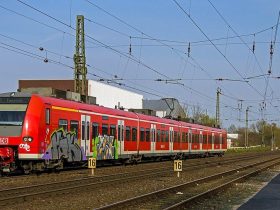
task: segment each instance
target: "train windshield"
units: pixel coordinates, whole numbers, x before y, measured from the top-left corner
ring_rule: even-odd
[[[0,104],[0,136],[19,136],[21,135],[22,127],[24,120],[27,107],[27,104]]]
[[[25,111],[2,111],[1,108],[1,104],[0,106],[0,125],[22,125],[25,115]]]

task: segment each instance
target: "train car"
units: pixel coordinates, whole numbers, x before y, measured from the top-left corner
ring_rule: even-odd
[[[199,156],[222,155],[225,151],[227,147],[226,142],[226,131],[222,129],[208,127],[200,125],[167,119],[114,109],[66,100],[49,97],[45,97],[34,94],[30,95],[19,93],[8,93],[0,95],[0,171],[3,173],[9,173],[18,170],[28,173],[31,171],[40,171],[48,169],[60,169],[67,165],[75,165],[84,164],[89,157],[94,157],[99,161],[109,161],[138,162],[145,158],[150,158],[159,159],[163,157],[174,158],[184,158],[188,156],[199,155]]]

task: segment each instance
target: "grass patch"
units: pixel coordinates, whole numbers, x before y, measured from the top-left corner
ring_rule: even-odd
[[[259,146],[261,147],[257,147],[241,148],[232,148],[227,150],[226,153],[241,153],[256,152],[266,152],[271,151],[271,147],[263,147]]]

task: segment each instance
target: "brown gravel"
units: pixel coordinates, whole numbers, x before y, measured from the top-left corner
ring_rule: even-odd
[[[176,178],[176,173],[168,174],[143,180],[136,180],[125,183],[116,183],[109,185],[107,184],[96,188],[76,190],[72,192],[65,193],[60,195],[29,199],[20,203],[8,206],[0,209],[83,209],[91,209],[105,205],[114,202],[157,190],[206,176],[219,172],[231,169],[238,164],[242,164],[240,161],[235,164],[225,165],[220,165],[210,168],[204,168],[193,170],[186,170],[182,172],[180,178]],[[211,206],[199,205],[194,206],[194,209],[220,209],[219,207],[226,207],[221,209],[229,209],[236,205],[240,204],[241,198],[235,199],[236,195],[230,194],[233,192],[245,199],[257,190],[260,185],[258,184],[255,188],[255,182],[252,182],[253,187],[248,187],[248,182],[242,184],[238,184],[229,191],[230,193],[222,193],[214,196],[217,200],[213,201],[215,204]],[[96,173],[97,175],[132,171],[136,168],[139,170],[149,167],[155,167],[154,164],[142,164],[135,166],[128,166],[126,167],[122,166],[97,169]],[[6,182],[0,179],[0,186],[16,186],[20,184],[23,185],[23,181],[20,179]],[[68,179],[80,176],[85,176],[86,171],[81,174],[76,174],[71,177],[63,173],[60,174],[57,179],[61,180],[63,178]],[[40,176],[32,179],[26,179],[25,185],[40,182],[41,178]],[[157,163],[157,167],[162,165],[173,169],[173,163],[169,161],[170,162],[165,162]],[[205,159],[200,159],[198,160],[188,160],[183,162],[189,163],[197,161],[205,161]],[[57,180],[56,177],[50,176],[49,179]],[[246,165],[255,161],[251,160],[246,162]],[[271,176],[267,175],[267,179],[271,179]],[[48,179],[43,178],[44,181]]]

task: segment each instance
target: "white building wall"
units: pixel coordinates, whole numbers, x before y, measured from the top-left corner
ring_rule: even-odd
[[[162,118],[166,116],[166,111],[156,111],[156,116],[161,117]]]
[[[143,95],[142,95],[126,90],[106,84],[92,80],[88,80],[88,92],[89,96],[97,97],[96,98],[96,103],[101,106],[112,108],[115,108],[115,106],[118,106],[118,102],[122,108],[123,106],[126,110],[130,108],[138,109],[142,109],[142,105]]]

